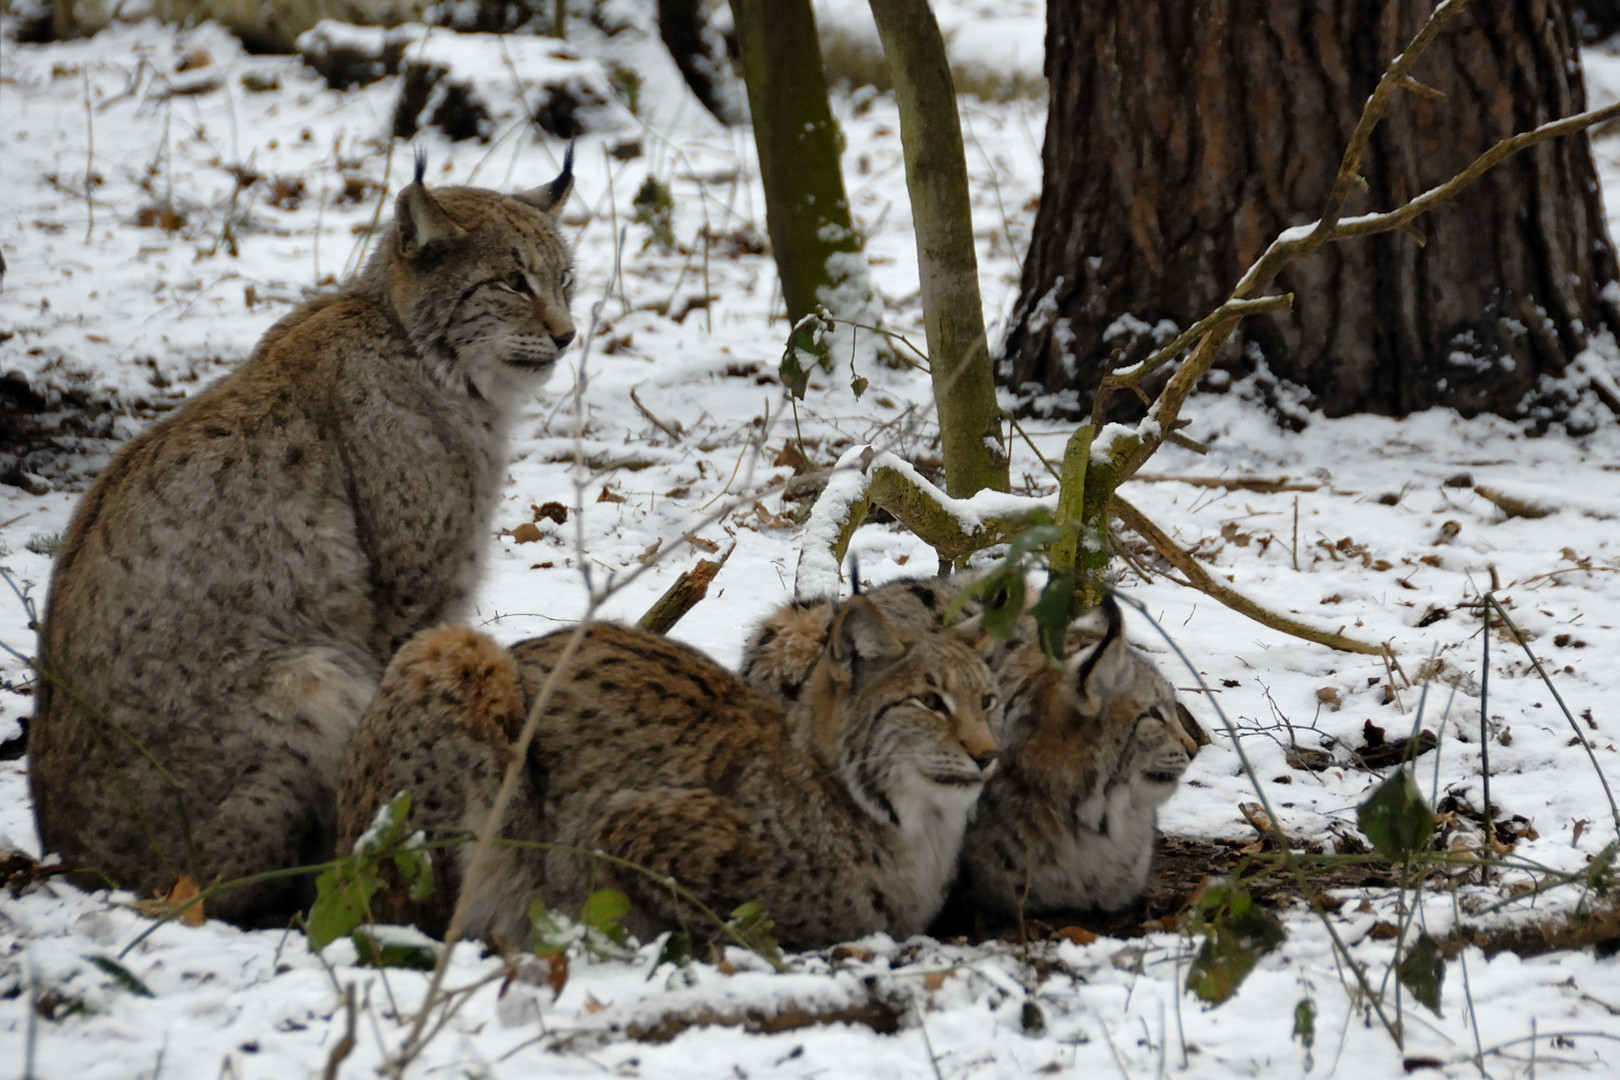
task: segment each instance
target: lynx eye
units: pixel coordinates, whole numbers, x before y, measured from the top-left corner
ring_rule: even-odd
[[[527,275],[519,272],[508,277],[504,283],[507,287],[522,295],[533,295]]]
[[[996,702],[996,696],[993,694],[984,694],[981,700],[981,709],[988,712],[992,710]]]
[[[919,695],[913,699],[920,703],[925,709],[943,714],[948,712],[948,705],[944,698],[938,693],[931,693],[923,695]]]
[[[573,287],[575,279],[574,272],[570,269],[565,269],[560,278],[561,287],[566,291]]]

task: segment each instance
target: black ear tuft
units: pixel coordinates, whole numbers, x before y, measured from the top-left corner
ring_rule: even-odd
[[[420,185],[424,182],[427,160],[426,150],[418,145],[414,153],[414,176],[413,183]]]
[[[850,577],[852,592],[852,596],[856,596],[861,595],[861,582],[859,573],[858,560],[856,556],[852,555],[849,558]]]
[[[573,186],[573,168],[575,152],[575,142],[571,139],[566,149],[560,174],[549,185],[551,202],[554,206],[561,203]]]

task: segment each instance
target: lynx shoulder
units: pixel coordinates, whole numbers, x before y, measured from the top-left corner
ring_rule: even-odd
[[[507,429],[519,405],[575,335],[569,314],[570,256],[554,219],[572,186],[571,159],[555,181],[520,195],[457,187],[427,190],[420,175],[398,195],[395,220],[361,274],[334,294],[296,309],[268,332],[242,367],[122,449],[82,499],[57,558],[40,639],[40,688],[31,736],[30,781],[42,846],[101,879],[144,892],[166,889],[180,873],[205,883],[320,860],[334,847],[336,777],[341,755],[392,653],[416,631],[460,616],[478,576],[491,516],[504,475]],[[220,895],[209,913],[246,922],[300,906],[308,886],[279,883]]]
[[[1156,810],[1172,795],[1202,732],[1151,659],[1126,642],[1118,606],[1110,599],[1096,615],[1077,621],[1066,634],[1064,662],[1054,666],[1040,649],[1031,619],[1021,620],[1011,641],[983,640],[980,651],[995,677],[1004,707],[999,770],[989,781],[966,837],[951,907],[954,925],[966,916],[1012,917],[1021,906],[1028,912],[1083,909],[1118,910],[1133,901],[1144,888],[1156,844]],[[745,643],[741,674],[755,688],[790,702],[797,697],[808,672],[804,658],[825,636],[831,606],[825,602],[794,602],[767,616]],[[866,594],[893,622],[914,627],[939,624],[963,583],[938,578],[889,583]]]
[[[751,689],[699,652],[645,632],[604,624],[591,625],[566,668],[560,668],[570,631],[522,643],[509,651],[524,692],[493,712],[467,703],[483,677],[441,661],[444,637],[457,638],[457,650],[489,657],[503,651],[461,629],[436,629],[407,645],[391,666],[345,762],[339,800],[344,835],[361,832],[378,806],[405,789],[418,807],[438,804],[415,820],[431,830],[469,830],[491,801],[494,766],[511,760],[508,736],[548,681],[551,693],[522,768],[516,805],[503,827],[507,835],[605,852],[649,870],[645,875],[569,853],[502,849],[499,868],[470,885],[468,925],[477,933],[516,942],[525,935],[528,898],[575,911],[591,888],[610,884],[632,897],[631,930],[644,937],[683,924],[699,930],[703,918],[661,881],[667,877],[722,915],[751,900],[766,906],[785,946],[818,946],[881,930],[900,937],[924,930],[944,900],[972,806],[994,768],[997,707],[989,674],[970,645],[937,630],[917,634],[892,626],[862,597],[834,611],[801,695],[792,707]],[[413,920],[436,932],[444,910],[426,907]],[[466,868],[458,863],[443,874],[459,889]]]

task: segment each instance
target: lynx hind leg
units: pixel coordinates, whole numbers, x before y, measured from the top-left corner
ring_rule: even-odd
[[[632,900],[632,911],[624,925],[643,942],[668,929],[687,929],[696,935],[715,934],[719,929],[703,914],[659,882],[667,876],[692,893],[723,918],[742,902],[754,899],[764,904],[787,938],[792,936],[794,912],[780,905],[784,875],[770,871],[780,862],[743,828],[733,803],[709,791],[622,791],[609,799],[593,836],[594,847],[651,871],[656,878],[623,867],[595,864],[581,856],[554,854],[552,865],[568,859],[566,874],[576,885],[567,891],[570,904],[580,902],[590,887],[616,886]]]
[[[339,781],[339,851],[344,854],[370,825],[378,809],[402,792],[411,794],[411,825],[429,831],[475,830],[492,803],[511,758],[511,741],[522,725],[526,706],[511,654],[482,635],[464,628],[447,626],[423,632],[406,643],[394,657],[347,751]],[[434,895],[426,901],[410,901],[400,883],[387,874],[373,913],[380,921],[411,922],[430,933],[442,934],[459,889],[468,849],[434,859],[439,878]],[[518,868],[498,865],[513,858],[512,849],[496,849],[486,881]],[[532,795],[524,788],[509,815],[534,812]],[[475,932],[483,932],[498,920],[487,912]]]

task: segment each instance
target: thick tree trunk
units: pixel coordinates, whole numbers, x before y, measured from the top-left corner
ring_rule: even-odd
[[[1043,197],[999,374],[1041,409],[1084,413],[1103,371],[1143,356],[1218,303],[1278,231],[1317,218],[1361,106],[1384,68],[1426,20],[1430,0],[1400,0],[1370,8],[1350,1],[1252,4],[1223,0],[1048,0],[1047,74],[1052,95],[1044,153]],[[1369,412],[1399,415],[1439,404],[1464,412],[1562,419],[1571,404],[1568,361],[1585,347],[1590,330],[1620,326],[1620,291],[1587,140],[1578,136],[1545,143],[1506,162],[1420,223],[1424,235],[1390,234],[1335,244],[1285,270],[1276,284],[1297,297],[1291,314],[1250,318],[1232,341],[1229,367],[1249,368],[1262,358],[1270,373],[1308,390],[1307,403],[1329,415]],[[1361,166],[1369,187],[1352,198],[1347,214],[1392,208],[1450,177],[1499,139],[1585,107],[1570,13],[1560,0],[1475,3],[1427,52],[1413,72],[1421,84],[1395,99]]]

